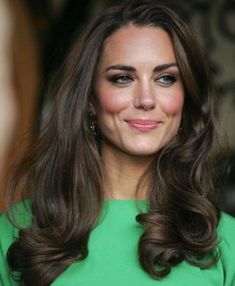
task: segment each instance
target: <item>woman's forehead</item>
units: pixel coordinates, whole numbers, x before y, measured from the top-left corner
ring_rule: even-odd
[[[176,62],[175,53],[173,45],[170,37],[166,31],[159,27],[145,26],[138,26],[130,25],[125,27],[121,28],[114,33],[105,41],[100,58],[100,64],[105,66],[107,65],[114,64],[127,63],[131,64],[137,62],[142,62],[149,61],[156,65],[161,64],[168,62]]]

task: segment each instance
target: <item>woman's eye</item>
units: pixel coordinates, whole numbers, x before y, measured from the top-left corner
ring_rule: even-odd
[[[121,84],[125,84],[130,82],[131,80],[132,82],[132,78],[128,75],[116,75],[112,77],[111,76],[111,81],[114,83]]]
[[[169,86],[173,84],[176,80],[176,77],[173,75],[164,75],[160,77],[156,80],[159,82],[160,82],[160,84],[167,86]]]

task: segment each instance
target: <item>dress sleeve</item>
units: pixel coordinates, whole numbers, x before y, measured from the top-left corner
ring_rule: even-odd
[[[219,236],[218,237],[220,241],[220,251],[221,259],[223,267],[224,275],[224,286],[231,286],[235,285],[235,218],[232,217],[224,213],[222,213],[222,214],[218,230],[219,230],[218,234]]]
[[[16,286],[21,285],[14,280],[10,272],[6,259],[8,250],[10,246],[18,236],[18,228],[14,227],[10,221],[5,213],[0,214],[0,286]],[[19,228],[24,228],[28,227],[31,223],[31,201],[27,200],[15,204],[12,209],[11,212],[15,222]]]
[[[12,225],[10,223],[6,215],[2,214],[1,216],[0,214],[0,285],[3,286],[13,286],[18,285],[13,281],[7,264],[6,259],[7,252],[9,247],[13,241],[14,235],[14,229]]]

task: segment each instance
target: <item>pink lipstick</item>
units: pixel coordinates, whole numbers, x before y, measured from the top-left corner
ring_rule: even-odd
[[[150,120],[129,120],[127,121],[129,125],[129,126],[136,129],[140,131],[144,131],[145,132],[150,131],[154,129],[159,126],[160,122],[161,123],[160,121]]]

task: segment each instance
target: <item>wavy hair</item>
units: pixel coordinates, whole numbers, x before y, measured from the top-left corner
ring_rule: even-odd
[[[104,199],[102,165],[98,139],[92,135],[88,127],[89,121],[88,115],[89,105],[93,95],[93,79],[97,63],[105,40],[117,30],[128,25],[160,27],[168,33],[172,40],[185,91],[185,99],[181,126],[178,136],[158,152],[146,174],[150,176],[149,193],[149,211],[137,215],[137,221],[143,226],[143,233],[140,238],[138,250],[140,263],[144,270],[156,279],[166,276],[174,265],[178,264],[184,260],[199,267],[210,267],[218,259],[216,229],[220,215],[215,197],[212,169],[208,153],[212,145],[214,134],[214,124],[211,77],[201,50],[196,39],[185,23],[171,9],[146,1],[135,1],[130,3],[112,7],[104,11],[85,31],[82,38],[76,42],[65,63],[63,75],[60,79],[54,111],[50,120],[37,141],[16,169],[10,188],[12,194],[18,190],[26,190],[22,197],[30,197],[32,205],[32,223],[27,229],[20,228],[19,237],[9,248],[7,259],[12,271],[18,272],[20,281],[23,285],[48,286],[73,262],[85,259],[88,254],[88,243],[89,235],[98,222]]]

